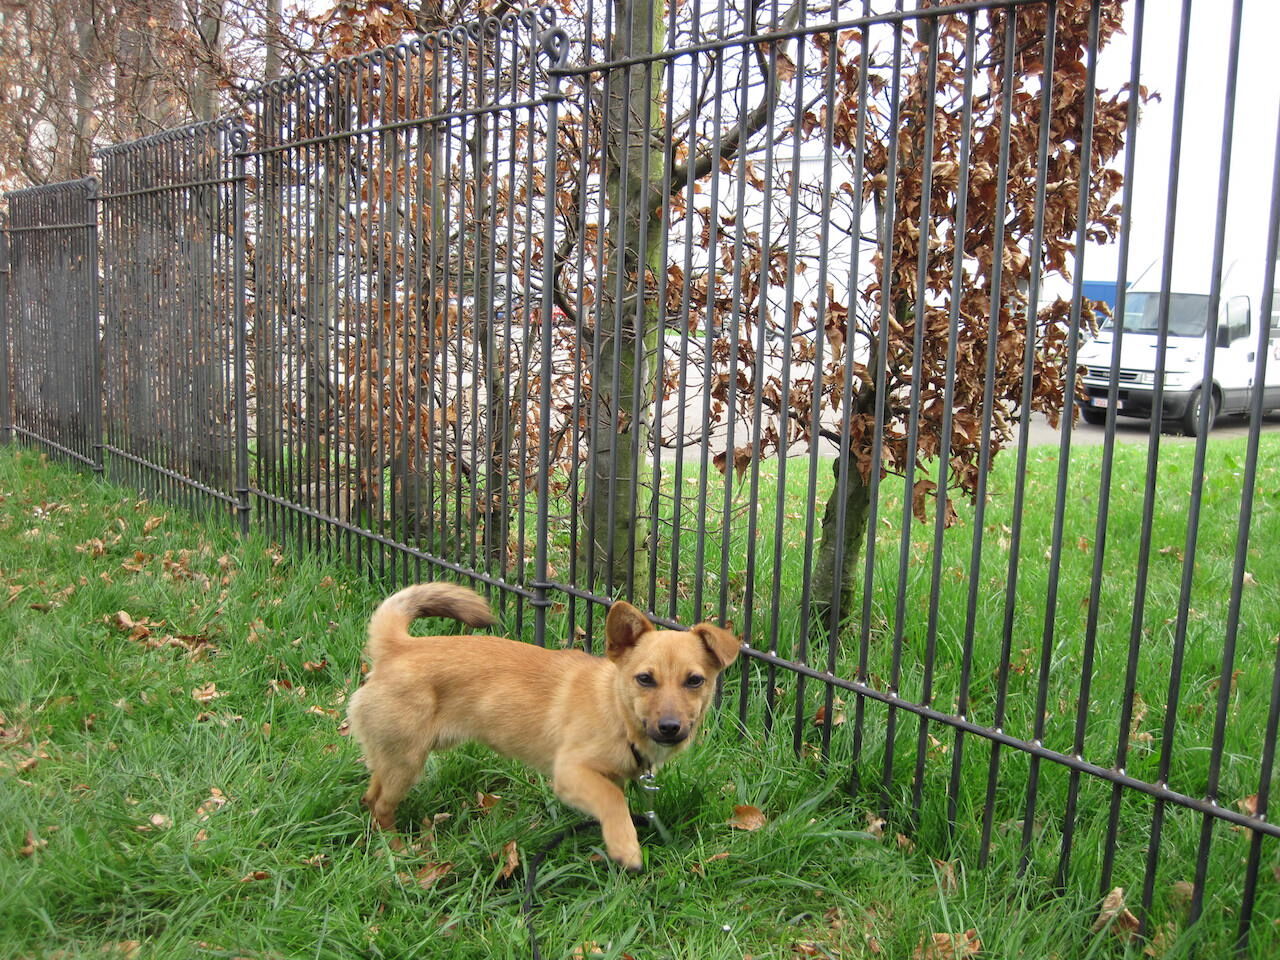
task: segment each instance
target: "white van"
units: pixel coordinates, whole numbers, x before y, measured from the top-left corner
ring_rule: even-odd
[[[1254,299],[1245,293],[1228,293],[1223,289],[1214,340],[1213,379],[1206,429],[1210,429],[1218,416],[1249,411],[1257,387],[1254,383],[1258,322],[1268,325],[1268,359],[1263,410],[1280,409],[1280,318],[1270,310],[1257,310]],[[1203,380],[1209,295],[1176,292],[1169,295],[1162,408],[1164,421],[1179,423],[1186,434],[1195,436],[1200,430],[1200,389]],[[1118,416],[1151,417],[1157,356],[1160,292],[1132,290],[1126,291],[1116,404]],[[1096,337],[1081,346],[1078,356],[1086,397],[1077,397],[1083,419],[1090,424],[1104,424],[1108,403],[1116,317],[1103,323]]]

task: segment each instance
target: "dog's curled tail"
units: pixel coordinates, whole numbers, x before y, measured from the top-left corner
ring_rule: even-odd
[[[459,585],[444,583],[421,583],[404,588],[383,601],[372,616],[369,626],[368,654],[375,662],[388,644],[412,639],[407,629],[414,620],[421,617],[436,616],[452,618],[473,627],[485,627],[497,622],[486,600],[474,591]]]

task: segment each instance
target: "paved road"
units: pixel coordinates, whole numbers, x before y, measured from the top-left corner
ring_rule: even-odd
[[[1117,443],[1134,443],[1145,444],[1148,439],[1150,424],[1148,420],[1123,417],[1117,417],[1115,430]],[[1103,445],[1105,438],[1104,427],[1086,424],[1083,420],[1078,420],[1072,430],[1071,440],[1072,446]],[[1211,437],[1246,437],[1248,433],[1248,422],[1245,417],[1222,417],[1212,430]],[[1055,445],[1060,442],[1059,431],[1050,427],[1044,419],[1038,415],[1033,418],[1030,441],[1033,446],[1049,444]],[[1280,413],[1271,413],[1263,417],[1263,433],[1280,433]],[[1182,436],[1180,432],[1167,429],[1163,441],[1185,442],[1194,439]]]

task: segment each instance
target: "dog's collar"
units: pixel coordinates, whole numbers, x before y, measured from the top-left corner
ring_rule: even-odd
[[[634,742],[629,742],[628,744],[638,769],[640,777],[648,776],[652,776],[654,769],[654,761],[644,756]]]

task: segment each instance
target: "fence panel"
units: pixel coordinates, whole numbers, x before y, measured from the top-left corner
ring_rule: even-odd
[[[237,391],[234,345],[241,292],[235,284],[237,255],[236,178],[232,122],[220,121],[171,131],[100,151],[104,191],[102,212],[105,288],[105,336],[106,443],[111,478],[191,506],[237,505],[235,408]]]
[[[569,23],[542,9],[488,18],[276,82],[257,92],[247,148],[230,122],[192,127],[103,151],[107,446],[111,476],[183,500],[249,507],[273,539],[342,557],[389,581],[461,575],[489,588],[513,633],[539,643],[597,645],[605,606],[625,595],[663,624],[732,620],[747,647],[724,692],[743,732],[839,768],[867,807],[941,850],[960,847],[1077,889],[1124,887],[1147,936],[1180,914],[1235,917],[1240,945],[1274,943],[1280,895],[1266,871],[1280,868],[1280,830],[1268,816],[1280,719],[1275,478],[1280,450],[1262,434],[1280,399],[1275,270],[1280,222],[1280,144],[1270,154],[1266,217],[1232,214],[1240,5],[1226,28],[1216,210],[1178,224],[1189,81],[1186,22],[1144,52],[1144,7],[1111,0],[1010,0],[871,13],[873,3],[735,10],[687,3],[618,23],[628,4],[590,3]],[[92,402],[66,387],[96,364],[91,272],[91,186],[70,184],[10,195],[14,430],[81,459],[93,458]],[[1153,58],[1177,65],[1164,88],[1171,125],[1138,124]],[[1146,184],[1165,170],[1162,238],[1134,226]],[[1207,440],[1217,411],[1248,421],[1235,446]],[[1086,265],[1111,290],[1107,305],[1086,294]],[[1237,271],[1233,251],[1263,251],[1259,270]],[[1201,241],[1188,269],[1177,256],[1191,238]]]
[[[1273,505],[1256,501],[1263,416],[1278,390],[1214,389],[1215,345],[1240,338],[1259,385],[1280,333],[1271,329],[1276,225],[1212,216],[1176,233],[1179,253],[1194,230],[1213,238],[1190,271],[1175,269],[1178,136],[1140,129],[1142,28],[1112,81],[1098,81],[1100,52],[1119,35],[1121,4],[1029,2],[866,14],[867,4],[816,13],[672,9],[665,24],[612,22],[613,4],[571,28],[572,65],[564,72],[555,207],[555,359],[552,484],[548,581],[567,606],[566,635],[598,636],[601,612],[614,596],[629,596],[666,624],[731,618],[749,646],[741,683],[727,688],[743,729],[787,738],[796,752],[845,766],[852,788],[901,825],[926,825],[992,859],[1049,876],[1057,887],[1124,887],[1147,935],[1176,914],[1177,870],[1195,864],[1191,915],[1241,913],[1275,915],[1275,892],[1255,882],[1276,855],[1280,830],[1257,815],[1274,773],[1278,618],[1273,594],[1245,587],[1251,549],[1276,526]],[[1116,412],[1143,413],[1134,373],[1085,368],[1078,351],[1109,314],[1079,283],[1101,239],[1114,244],[1117,341],[1132,324],[1146,357],[1175,357],[1144,376],[1155,388],[1155,421],[1144,450],[1117,442]],[[1232,392],[1252,431],[1234,455],[1239,481],[1214,502],[1199,403],[1218,410]],[[1134,191],[1161,168],[1173,170],[1166,247],[1139,236],[1165,273],[1128,265]],[[1077,400],[1089,425],[1106,425],[1105,445],[1088,450],[1073,442]],[[1213,54],[1237,69],[1238,17]],[[1228,119],[1218,160],[1225,199],[1233,157]],[[1186,61],[1161,95],[1183,108]],[[1223,249],[1255,253],[1249,277],[1234,269]],[[1178,454],[1162,431],[1196,434]],[[1234,112],[1230,82],[1217,120]]]
[[[98,304],[97,181],[87,179],[6,193],[8,203],[9,287],[7,303],[7,329],[0,323],[0,359],[7,363],[0,385],[5,395],[0,407],[6,421],[0,427],[65,459],[102,470]]]
[[[537,407],[531,382],[537,359],[535,274],[540,228],[545,72],[537,41],[551,13],[525,11],[433,33],[396,47],[317,69],[263,88],[257,101],[255,138],[253,347],[250,362],[255,399],[253,496],[272,536],[301,547],[334,551],[394,580],[446,571],[463,572],[514,597],[518,623],[527,597]]]

